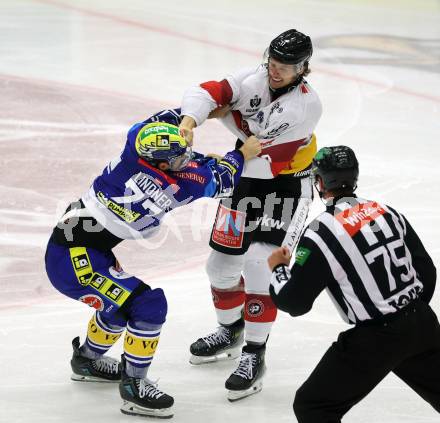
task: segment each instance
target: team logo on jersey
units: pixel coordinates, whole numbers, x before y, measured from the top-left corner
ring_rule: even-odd
[[[247,303],[247,314],[253,317],[258,317],[262,315],[264,311],[264,304],[261,300],[253,299]]]
[[[243,243],[246,213],[236,210],[232,210],[220,204],[217,214],[212,236],[212,241],[222,246],[232,248],[241,248]]]
[[[81,296],[78,300],[99,311],[102,311],[104,308],[104,303],[102,299],[97,295],[91,294],[86,294],[88,295]]]
[[[261,103],[261,98],[257,95],[256,95],[251,99],[250,100],[250,107],[254,109],[255,108],[259,107],[259,106]]]
[[[264,111],[259,111],[256,116],[256,118],[259,124],[261,125],[264,119]]]

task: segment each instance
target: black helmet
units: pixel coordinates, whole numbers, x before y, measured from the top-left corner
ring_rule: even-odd
[[[269,57],[270,57],[282,63],[289,64],[299,64],[309,60],[311,58],[313,51],[312,43],[310,37],[294,29],[291,29],[284,32],[271,41],[269,48]]]
[[[346,146],[322,147],[316,154],[313,160],[312,169],[312,174],[315,179],[319,175],[322,179],[325,190],[333,190],[341,188],[350,188],[354,190],[356,188],[359,171],[359,165],[356,156],[352,149]]]

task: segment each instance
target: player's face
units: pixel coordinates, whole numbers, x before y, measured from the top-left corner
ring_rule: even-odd
[[[192,155],[192,151],[191,147],[187,147],[187,149],[185,153],[180,156],[177,157],[169,163],[171,172],[172,171],[177,171],[182,169],[186,167],[191,159]]]
[[[272,58],[269,58],[268,68],[269,76],[269,84],[272,89],[282,88],[288,85],[293,82],[298,78],[297,66],[289,64],[284,64]]]

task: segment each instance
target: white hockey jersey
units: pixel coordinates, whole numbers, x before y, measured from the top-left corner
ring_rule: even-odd
[[[313,133],[322,113],[321,103],[316,93],[307,82],[303,81],[272,102],[268,78],[268,71],[264,64],[255,69],[247,69],[226,77],[222,82],[211,81],[186,89],[182,103],[182,115],[192,116],[198,127],[205,121],[212,110],[228,104],[232,105],[232,111],[221,120],[231,132],[243,141],[250,135],[254,135],[262,141],[262,155],[247,162],[242,176],[269,180],[280,173],[292,173],[300,172],[309,166],[316,151],[316,142]]]

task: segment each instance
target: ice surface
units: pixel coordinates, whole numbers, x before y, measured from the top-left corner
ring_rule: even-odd
[[[319,145],[348,144],[354,148],[361,162],[360,194],[392,205],[408,216],[438,266],[440,262],[439,172],[440,34],[438,1],[254,1],[249,0],[212,2],[199,0],[155,2],[142,0],[119,1],[115,0],[1,0],[0,5],[0,263],[0,349],[1,353],[0,422],[111,422],[140,421],[120,414],[117,387],[70,382],[71,338],[84,335],[91,310],[54,292],[45,275],[43,257],[50,230],[69,202],[78,198],[108,161],[119,153],[129,126],[161,108],[178,106],[185,87],[205,80],[222,78],[230,71],[257,64],[271,37],[292,26],[313,36],[315,49],[309,81],[322,98],[324,113],[317,131]],[[311,313],[295,320],[281,313],[268,343],[267,362],[268,370],[262,393],[233,404],[227,402],[223,383],[235,365],[231,362],[195,367],[188,363],[188,344],[216,326],[204,265],[208,252],[207,241],[216,201],[205,200],[173,213],[153,241],[124,243],[115,250],[126,271],[165,289],[169,302],[169,314],[150,376],[160,379],[160,387],[176,398],[174,422],[202,422],[247,421],[258,422],[295,422],[291,407],[295,390],[300,386],[339,331],[346,329],[327,297],[321,295]],[[439,421],[437,413],[393,375],[388,377],[344,418],[346,422],[371,423],[425,423]],[[212,120],[196,130],[196,147],[203,152],[226,152],[235,139],[219,124]],[[440,313],[440,296],[436,292],[432,307]],[[319,199],[313,205],[312,216],[321,210]],[[122,352],[119,343],[111,354],[116,357]]]

